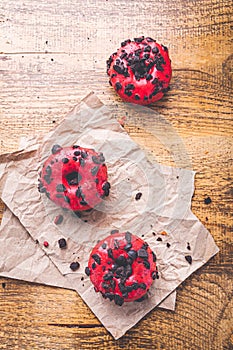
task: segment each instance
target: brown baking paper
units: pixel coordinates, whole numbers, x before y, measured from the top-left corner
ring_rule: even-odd
[[[148,161],[143,151],[130,138],[111,115],[110,111],[103,105],[95,95],[91,94],[70,112],[60,125],[44,139],[43,145],[33,157],[17,162],[9,162],[5,168],[8,174],[2,194],[2,199],[13,213],[18,217],[25,228],[36,241],[36,239],[63,275],[69,275],[74,287],[107,329],[116,338],[120,337],[166,297],[183,281],[218,251],[211,235],[192,213],[190,208],[194,185],[194,172],[188,170],[163,166],[157,163],[153,164]],[[154,282],[150,290],[148,299],[140,303],[136,302],[126,303],[120,307],[107,300],[103,300],[99,293],[95,293],[89,279],[84,272],[92,248],[98,240],[108,235],[111,229],[128,230],[141,237],[148,242],[150,246],[156,253],[160,278]],[[104,153],[109,171],[109,180],[111,184],[111,195],[95,210],[79,218],[71,212],[65,212],[56,206],[37,191],[38,175],[43,162],[48,156],[54,143],[64,146],[75,144],[93,148]],[[62,213],[65,219],[62,225],[56,226],[53,221],[54,217]],[[63,237],[67,239],[68,248],[61,250],[58,245],[58,240]],[[80,261],[80,269],[73,273],[69,266],[72,261]],[[135,194],[139,191],[143,194],[139,201],[135,201]],[[184,257],[188,255],[193,256],[191,265]],[[44,248],[42,244],[45,240],[49,241],[49,248]],[[192,250],[186,249],[188,241]],[[157,237],[162,237],[162,241],[157,241]]]

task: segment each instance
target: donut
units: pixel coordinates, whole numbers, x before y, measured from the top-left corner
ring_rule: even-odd
[[[172,73],[171,65],[171,61],[169,57],[168,50],[166,46],[158,44],[151,38],[142,36],[131,41],[130,38],[121,43],[121,47],[116,52],[111,55],[107,61],[107,73],[110,77],[109,82],[113,87],[117,93],[124,101],[142,105],[147,105],[152,103],[161,99],[165,93],[169,90],[169,85]]]
[[[153,282],[158,276],[156,264],[156,256],[145,241],[129,232],[120,233],[113,231],[114,233],[102,240],[93,248],[85,271],[93,284],[96,292],[100,292],[105,299],[107,298],[114,301],[117,305],[121,306],[124,302],[141,301],[146,295]]]
[[[62,147],[58,145],[54,145],[52,148],[52,153],[44,163],[40,174],[38,190],[42,193],[45,193],[49,199],[59,206],[76,212],[89,210],[93,208],[102,201],[103,198],[109,195],[110,185],[107,179],[107,167],[105,164],[105,159],[102,153],[97,153],[95,150],[74,145],[70,147]]]

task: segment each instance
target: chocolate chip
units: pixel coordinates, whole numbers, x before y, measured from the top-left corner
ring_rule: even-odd
[[[140,199],[142,195],[142,193],[140,192],[138,192],[135,197],[135,200],[140,200]]]
[[[115,87],[117,92],[118,91],[122,88],[122,86],[120,82],[116,82]]]
[[[83,158],[79,158],[79,162],[82,168],[83,167],[85,166],[85,160]]]
[[[100,265],[101,263],[101,259],[99,255],[97,254],[93,254],[92,257],[96,262],[96,263]]]
[[[118,278],[122,277],[120,278],[124,278],[126,277],[125,275],[125,271],[124,266],[120,266],[116,268],[115,273],[116,277]]]
[[[132,84],[127,84],[125,88],[125,89],[130,90],[136,89],[134,88],[136,87]]]
[[[105,162],[105,158],[102,152],[99,154],[99,158],[101,162],[101,163]]]
[[[157,46],[155,46],[152,50],[153,53],[156,54],[160,51],[159,50]]]
[[[159,81],[158,82],[158,78],[154,78],[152,82],[152,84],[157,85]]]
[[[139,288],[139,283],[135,282],[130,286],[127,286],[127,290],[129,291],[136,290]]]
[[[168,243],[166,245],[168,249],[171,245],[169,244],[171,243]]]
[[[119,256],[118,256],[116,260],[116,264],[119,266],[126,266],[127,265],[127,261],[125,257],[126,256],[121,255]]]
[[[76,271],[80,266],[79,262],[73,262],[70,264],[70,268],[72,271]]]
[[[156,271],[153,271],[151,277],[152,275],[152,279],[155,280],[157,278],[156,275],[157,274]]]
[[[69,162],[69,159],[65,157],[65,158],[62,159],[62,161],[65,165],[66,164]]]
[[[54,222],[56,225],[60,225],[63,221],[63,216],[61,215],[57,215],[54,220]]]
[[[84,206],[88,205],[88,203],[84,200],[82,199],[80,202],[80,204]]]
[[[87,152],[85,151],[81,151],[81,157],[84,159],[86,159],[88,156]]]
[[[121,47],[123,47],[127,45],[127,44],[131,42],[131,41],[132,40],[128,39],[122,42],[121,43]]]
[[[119,74],[123,75],[124,73],[124,69],[122,68],[118,65],[113,65],[113,69]]]
[[[150,263],[146,260],[144,260],[143,262],[143,266],[144,265],[146,269],[150,269]]]
[[[148,247],[148,243],[144,242],[142,246],[143,247],[141,248],[146,250]],[[143,234],[142,236],[144,236]]]
[[[190,250],[191,250],[191,247],[189,243],[187,243],[187,249]]]
[[[66,248],[67,247],[67,243],[65,239],[63,238],[62,238],[58,240],[59,247],[62,249]]]
[[[132,275],[133,269],[132,271],[132,266],[129,264],[127,264],[125,268],[125,272],[126,278],[130,277]]]
[[[142,290],[146,290],[146,288],[147,288],[145,283],[139,283],[139,288],[144,289]]]
[[[119,249],[120,245],[119,246],[119,242],[116,238],[114,241],[114,247],[115,249]]]
[[[104,297],[105,295],[105,298],[108,298],[111,302],[114,298],[116,296],[112,293],[105,293]]]
[[[192,257],[190,255],[186,255],[188,256],[185,256],[186,261],[191,265],[192,263]]]
[[[147,82],[148,81],[152,79],[154,77],[150,74],[147,74],[146,77]]]
[[[109,281],[109,280],[113,279],[113,275],[112,272],[109,271],[109,272],[104,275],[103,278],[105,281]]]
[[[6,283],[4,281],[2,284],[2,288],[5,289],[6,287]]]
[[[162,241],[162,239],[163,238],[159,237],[158,236],[157,241]]]
[[[52,182],[50,175],[44,175],[44,180],[45,180],[47,184],[51,184],[51,180]]]
[[[78,157],[81,153],[80,151],[75,151],[74,154],[74,156]]]
[[[94,166],[91,170],[91,173],[94,177],[96,175],[99,169],[99,167],[98,166]]]
[[[211,203],[212,201],[210,197],[208,195],[208,197],[204,199],[204,203],[207,205]]]
[[[52,154],[55,154],[59,152],[62,148],[60,145],[57,144],[53,145],[53,146],[51,150]]]
[[[108,257],[112,259],[114,259],[113,255],[112,250],[110,247],[108,250]]]
[[[150,52],[151,51],[151,47],[152,46],[149,45],[145,46],[144,51],[145,52]]]
[[[95,156],[92,156],[92,161],[96,164],[101,164],[102,162],[99,157]]]
[[[86,267],[85,270],[86,275],[89,276],[90,276],[90,271],[89,267]]]
[[[119,281],[118,286],[120,290],[122,294],[123,293],[127,292],[127,288],[126,287],[123,283],[120,282]]]
[[[132,244],[131,243],[127,243],[125,247],[124,248],[125,251],[129,251],[132,247]]]
[[[132,234],[128,231],[125,233],[125,239],[127,243],[131,243]]]
[[[103,288],[108,290],[110,286],[108,283],[104,282],[102,284],[102,288]]]
[[[134,40],[136,43],[140,43],[144,40],[144,36],[140,36],[142,37],[134,38]]]
[[[104,195],[107,196],[109,196],[109,190],[111,187],[111,186],[109,182],[105,182],[102,187],[103,191],[104,191]]]
[[[120,60],[121,58],[122,60],[127,56],[127,52],[123,52],[120,56]]]
[[[132,92],[129,90],[125,89],[124,92],[128,97],[132,96]]]
[[[81,187],[77,187],[79,188],[75,191],[77,192],[75,193],[78,198],[81,198],[82,196],[82,194]]]
[[[148,258],[148,254],[146,250],[144,249],[139,249],[138,251],[138,255],[140,258],[147,259]]]
[[[119,306],[122,306],[124,302],[124,300],[120,295],[116,294],[115,293],[114,300],[115,304]]]
[[[45,170],[48,176],[50,177],[52,173],[52,171],[51,166],[48,165]]]
[[[135,260],[137,257],[138,256],[137,251],[133,250],[129,250],[131,251],[128,251],[128,256],[133,260]]]
[[[115,229],[113,231],[112,229],[110,233],[112,234],[119,233],[119,230]]]

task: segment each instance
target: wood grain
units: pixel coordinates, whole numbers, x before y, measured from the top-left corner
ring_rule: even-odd
[[[0,8],[0,154],[17,150],[19,137],[46,132],[59,123],[62,117],[83,97],[93,90],[116,115],[125,115],[127,110],[108,83],[105,61],[123,40],[143,34],[154,38],[168,46],[173,65],[173,76],[170,90],[163,99],[151,107],[151,114],[146,117],[140,114],[126,115],[125,128],[133,139],[145,149],[149,156],[164,164],[187,167],[196,171],[195,192],[192,202],[193,212],[211,232],[220,249],[220,253],[184,282],[178,289],[176,312],[156,309],[151,312],[123,337],[115,342],[75,292],[0,277],[0,349],[46,349],[50,350],[117,349],[178,349],[225,350],[233,348],[232,322],[232,177],[232,83],[232,3],[227,0],[159,0],[132,1],[118,0],[113,1],[91,0],[85,2],[78,0],[1,0]],[[172,132],[166,137],[162,123],[164,119]],[[209,196],[213,202],[207,205],[203,200]],[[0,218],[3,211],[3,203],[0,207]],[[172,135],[178,143],[168,139]]]

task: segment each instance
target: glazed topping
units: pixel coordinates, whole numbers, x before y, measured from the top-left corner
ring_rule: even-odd
[[[145,38],[143,36],[139,38],[135,38],[133,42],[129,39],[121,43],[121,47],[117,52],[113,53],[107,61],[107,73],[110,77],[110,83],[115,89],[118,94],[126,101],[141,104],[148,104],[161,98],[164,93],[168,91],[171,77],[171,62],[168,53],[168,49],[163,45],[159,45],[156,41],[151,38]]]
[[[103,198],[108,196],[110,191],[110,184],[107,180],[107,168],[105,164],[105,159],[102,152],[98,153],[91,149],[83,148],[77,145],[62,148],[60,145],[56,144],[51,149],[52,154],[45,162],[40,175],[38,189],[40,193],[45,193],[47,197],[63,208],[74,210],[74,211],[87,210],[95,207]]]
[[[85,271],[90,278],[95,287],[95,290],[101,292],[104,298],[114,300],[117,305],[122,305],[124,301],[132,301],[141,298],[148,290],[152,284],[153,280],[157,278],[156,257],[149,247],[144,241],[128,232],[122,234],[122,233],[115,232],[105,239],[99,242],[93,250],[89,260],[88,266]]]

